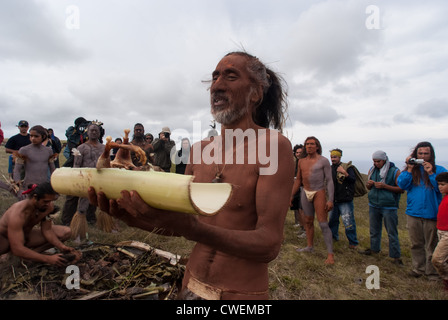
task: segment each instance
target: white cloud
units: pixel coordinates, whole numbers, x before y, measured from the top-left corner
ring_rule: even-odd
[[[306,1],[287,0],[277,1],[195,0],[189,1],[95,0],[60,1],[44,0],[2,0],[0,6],[0,74],[8,76],[0,77],[0,107],[2,111],[2,127],[7,137],[17,133],[16,123],[23,118],[34,124],[52,127],[60,138],[78,116],[103,121],[106,132],[114,137],[121,135],[124,128],[132,128],[135,122],[143,122],[148,131],[156,134],[163,125],[193,131],[193,121],[200,121],[203,131],[208,130],[210,122],[208,85],[200,82],[209,78],[219,59],[229,51],[244,49],[258,57],[285,78],[289,87],[290,111],[287,132],[293,143],[302,143],[306,136],[315,134],[328,149],[336,146],[352,150],[346,156],[368,158],[375,149],[391,146],[394,152],[407,153],[407,149],[421,140],[439,141],[438,159],[448,158],[448,148],[442,143],[448,128],[442,121],[448,96],[445,88],[448,78],[448,26],[444,14],[448,6],[445,0],[417,1],[318,0]],[[379,30],[368,30],[365,26],[367,5],[375,5],[380,9],[381,21]],[[66,8],[71,4],[79,7],[80,27],[77,31],[66,28]],[[405,152],[396,145],[406,146]]]

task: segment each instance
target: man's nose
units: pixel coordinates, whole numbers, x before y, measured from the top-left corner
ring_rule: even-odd
[[[210,88],[211,93],[212,92],[221,91],[224,91],[224,80],[223,82],[222,77],[218,76],[215,80],[214,79]]]

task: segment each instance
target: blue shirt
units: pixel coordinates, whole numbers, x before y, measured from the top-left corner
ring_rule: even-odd
[[[412,173],[407,171],[403,171],[398,178],[397,183],[400,188],[407,191],[407,203],[406,214],[415,217],[436,220],[437,218],[438,207],[442,199],[442,196],[439,190],[435,177],[442,172],[448,171],[444,167],[436,165],[435,171],[436,172],[429,176],[430,183],[433,187],[426,186],[422,178],[418,186],[412,183]],[[423,176],[424,169],[420,165],[421,176]]]

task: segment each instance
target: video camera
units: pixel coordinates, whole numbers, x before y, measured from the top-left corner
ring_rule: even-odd
[[[425,162],[423,161],[425,160],[421,159],[412,158],[408,160],[408,164],[415,165],[421,165]]]

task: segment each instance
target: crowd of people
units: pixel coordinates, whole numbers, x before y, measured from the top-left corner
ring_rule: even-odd
[[[94,167],[105,148],[103,141],[105,131],[101,122],[78,117],[66,132],[67,144],[63,146],[52,130],[38,125],[30,127],[26,120],[18,122],[19,133],[9,138],[5,146],[6,152],[11,154],[9,172],[14,182],[19,185],[18,201],[0,217],[0,255],[9,251],[23,258],[59,265],[64,261],[62,253],[77,251],[62,244],[70,232],[69,224],[76,212],[84,215],[94,224],[96,208],[133,227],[170,236],[182,236],[196,243],[187,264],[179,299],[269,299],[268,263],[277,257],[283,241],[284,225],[288,209],[293,211],[300,238],[306,238],[306,247],[297,249],[300,254],[311,254],[314,250],[314,219],[317,218],[327,252],[325,264],[337,264],[332,241],[339,241],[340,218],[344,227],[349,249],[368,255],[380,253],[383,221],[389,238],[389,255],[394,263],[402,265],[398,228],[397,211],[401,195],[407,193],[407,222],[411,243],[412,277],[442,278],[448,291],[448,207],[446,194],[448,186],[448,170],[436,164],[434,148],[429,142],[420,142],[406,160],[406,167],[401,170],[389,160],[386,152],[379,150],[372,154],[372,165],[366,182],[362,181],[362,186],[368,193],[370,236],[370,248],[360,251],[353,202],[360,181],[356,167],[349,162],[342,162],[343,150],[336,148],[330,151],[330,160],[324,156],[320,141],[314,136],[307,137],[302,145],[293,146],[282,133],[287,104],[284,83],[279,75],[268,68],[257,58],[244,52],[232,52],[221,59],[212,74],[210,90],[211,114],[221,125],[221,135],[211,135],[194,146],[185,137],[177,151],[169,127],[163,127],[156,137],[146,132],[142,123],[136,123],[130,143],[142,149],[149,163],[166,172],[193,175],[198,183],[229,183],[238,187],[227,204],[216,216],[208,217],[165,211],[151,207],[142,200],[136,191],[123,191],[120,199],[110,200],[100,191],[89,188],[89,199],[67,196],[62,215],[63,226],[51,226],[48,217],[55,212],[53,202],[57,197],[49,182],[52,172],[59,167],[58,155],[62,152],[66,158],[63,167]],[[266,164],[257,157],[255,163],[189,161],[194,158],[193,151],[215,150],[214,156],[222,159],[242,148],[249,154],[250,145],[265,144],[272,152],[274,145],[278,153],[276,171],[263,175]],[[227,129],[257,132],[227,149]],[[61,251],[52,259],[29,252],[45,246],[53,245]],[[137,166],[144,165],[139,157],[132,155],[132,161]],[[40,223],[42,232],[38,236],[32,227]],[[118,154],[115,148],[110,155],[112,160]],[[125,143],[119,136],[115,143]]]
[[[381,251],[381,243],[383,223],[388,235],[389,248],[388,253],[394,264],[403,265],[398,232],[398,211],[401,195],[407,192],[406,216],[411,248],[412,267],[408,275],[414,277],[424,276],[430,280],[442,279],[448,291],[448,251],[446,245],[448,228],[446,221],[448,214],[446,200],[448,172],[445,168],[435,163],[435,150],[430,142],[421,142],[416,145],[413,151],[405,160],[406,165],[402,172],[388,157],[385,151],[379,150],[372,154],[373,164],[368,173],[366,184],[368,195],[370,239],[370,247],[362,251],[358,246],[353,200],[355,196],[355,185],[357,181],[356,168],[349,162],[344,164],[341,160],[343,151],[337,148],[330,151],[331,162],[323,156],[320,141],[314,137],[308,137],[302,145],[297,145],[292,149],[296,160],[296,177],[291,196],[291,210],[294,210],[296,226],[305,228],[308,247],[296,249],[300,252],[313,252],[314,229],[313,222],[315,214],[318,219],[328,253],[328,257],[325,263],[334,263],[334,255],[332,249],[332,241],[339,241],[339,220],[342,219],[349,249],[358,249],[359,253],[368,255],[377,254]],[[303,229],[298,232],[298,238],[303,238]]]

